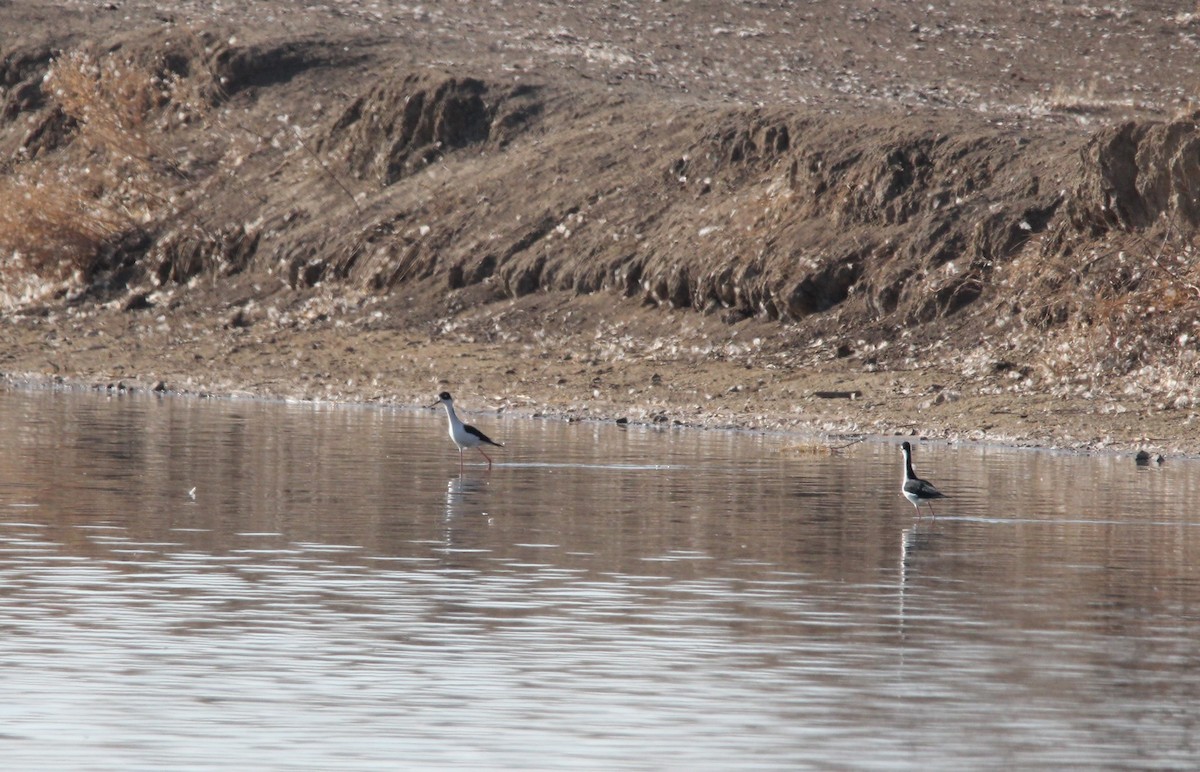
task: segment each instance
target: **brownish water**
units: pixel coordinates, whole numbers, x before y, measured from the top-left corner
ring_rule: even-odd
[[[0,390],[0,756],[10,768],[168,769],[271,768],[701,769],[1082,767],[1188,767],[1200,762],[1200,536],[1193,505],[1200,489],[1200,462],[1175,460],[1139,469],[1129,459],[919,444],[916,469],[953,497],[920,524],[899,492],[901,454],[892,442],[863,442],[839,456],[814,455],[794,438],[718,432],[634,429],[466,415],[507,445],[489,474],[472,459],[462,477],[440,412]]]

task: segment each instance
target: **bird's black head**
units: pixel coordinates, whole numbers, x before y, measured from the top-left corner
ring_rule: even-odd
[[[439,401],[453,401],[450,393],[446,391],[442,391],[438,397]]]
[[[907,452],[911,452],[911,446],[908,441],[904,441],[901,445],[902,450]]]

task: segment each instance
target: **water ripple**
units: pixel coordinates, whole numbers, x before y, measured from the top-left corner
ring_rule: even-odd
[[[922,446],[921,469],[955,496],[938,520],[917,522],[896,489],[898,453],[893,445],[862,443],[848,457],[788,456],[783,438],[710,432],[659,433],[544,422],[504,422],[506,464],[458,474],[457,457],[434,416],[379,410],[174,400],[70,401],[0,393],[0,430],[13,440],[0,450],[0,506],[0,592],[0,689],[21,697],[0,705],[0,753],[11,768],[313,769],[446,768],[529,769],[955,769],[979,767],[1189,767],[1200,756],[1193,728],[1200,720],[1196,640],[1200,640],[1200,536],[1190,511],[1200,474],[1182,464],[1155,476],[1135,475],[1108,460]]]

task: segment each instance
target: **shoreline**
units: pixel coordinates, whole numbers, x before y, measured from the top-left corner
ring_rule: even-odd
[[[581,415],[569,409],[532,409],[502,406],[497,408],[470,409],[465,415],[489,415],[496,419],[535,420],[607,425],[614,427],[661,431],[693,431],[747,433],[797,440],[805,445],[806,452],[816,452],[820,446],[832,454],[859,442],[895,444],[902,439],[914,439],[923,443],[1097,457],[1125,457],[1141,466],[1160,466],[1166,462],[1200,460],[1200,452],[1161,449],[1161,445],[1112,444],[1105,446],[1088,444],[1072,446],[1041,442],[1028,437],[964,436],[951,430],[946,433],[907,433],[899,429],[887,431],[818,430],[810,426],[753,425],[748,419],[721,424],[631,419],[626,416]],[[55,375],[2,372],[0,376],[0,388],[11,391],[62,393],[203,400],[240,401],[347,408],[380,409],[407,412],[425,412],[429,407],[416,401],[395,401],[374,399],[298,397],[248,391],[182,390],[161,387],[162,383],[130,378],[109,382]],[[1149,454],[1149,461],[1136,461],[1137,453],[1144,450]]]

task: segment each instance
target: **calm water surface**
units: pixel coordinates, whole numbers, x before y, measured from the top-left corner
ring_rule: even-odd
[[[602,769],[938,769],[1036,767],[1180,768],[1200,765],[1200,531],[1195,517],[1200,461],[1137,469],[1129,459],[920,444],[916,470],[954,497],[920,523],[899,492],[901,454],[894,443],[862,443],[830,457],[791,437],[632,428],[466,416],[508,445],[489,474],[472,450],[462,476],[440,412],[0,390],[0,757],[10,769],[372,769],[385,768]]]

